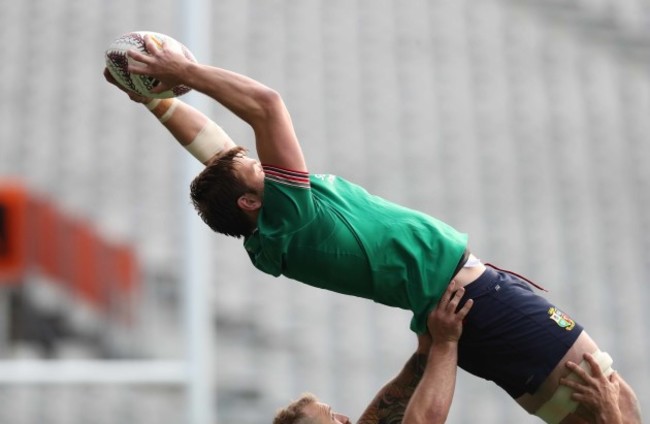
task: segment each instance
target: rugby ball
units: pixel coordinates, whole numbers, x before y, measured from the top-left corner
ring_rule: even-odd
[[[160,83],[157,79],[144,75],[137,75],[129,73],[127,64],[136,62],[126,54],[128,50],[136,50],[144,54],[148,54],[147,48],[144,41],[145,35],[150,35],[152,40],[159,46],[164,42],[173,49],[177,49],[185,55],[191,61],[196,62],[196,60],[188,48],[170,36],[154,32],[146,31],[136,31],[124,34],[113,41],[105,51],[106,66],[113,78],[124,88],[145,97],[156,98],[168,98],[180,96],[190,91],[189,87],[183,85],[179,85],[163,92],[159,93],[153,93],[150,91]]]

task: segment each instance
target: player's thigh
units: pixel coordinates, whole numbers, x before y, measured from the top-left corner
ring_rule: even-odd
[[[575,363],[581,363],[585,352],[592,354],[598,350],[596,342],[588,335],[586,331],[583,331],[580,336],[547,378],[534,395],[524,395],[516,401],[528,411],[532,413],[548,402],[559,387],[559,379],[568,375],[571,371],[566,368],[566,362],[571,361]],[[619,397],[619,408],[623,417],[623,422],[632,424],[641,423],[640,405],[637,397],[634,391],[628,383],[619,375],[620,392]],[[586,422],[584,418],[587,414],[580,414],[580,405],[574,414],[570,414],[561,421],[562,424],[580,424]]]
[[[639,401],[634,392],[627,382],[625,382],[619,375],[620,393],[618,406],[622,416],[622,422],[626,424],[642,424]],[[594,421],[593,413],[587,409],[584,405],[579,405],[575,412],[566,416],[561,422],[560,424],[588,424]]]
[[[538,389],[534,394],[525,394],[515,400],[530,413],[534,413],[551,398],[559,386],[559,379],[568,375],[571,371],[565,365],[567,361],[571,361],[575,363],[580,363],[583,359],[584,353],[592,353],[599,349],[594,340],[590,337],[586,331],[582,331],[579,336]]]
[[[623,418],[623,423],[640,424],[642,421],[639,401],[635,393],[629,384],[619,375],[620,392],[619,399],[619,405]]]

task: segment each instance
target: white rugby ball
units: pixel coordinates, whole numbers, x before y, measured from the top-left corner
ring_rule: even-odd
[[[160,46],[162,45],[163,41],[172,48],[182,52],[191,61],[196,62],[196,60],[188,48],[170,36],[154,32],[146,31],[135,31],[124,34],[112,42],[105,52],[106,67],[116,81],[126,89],[136,93],[145,97],[156,98],[168,98],[180,96],[190,91],[189,87],[183,85],[179,85],[161,93],[152,93],[150,90],[157,86],[161,82],[152,77],[144,75],[137,75],[129,73],[128,68],[128,63],[135,63],[135,61],[127,55],[127,51],[132,50],[136,50],[144,54],[148,54],[147,48],[144,42],[144,35],[150,35],[154,42]]]

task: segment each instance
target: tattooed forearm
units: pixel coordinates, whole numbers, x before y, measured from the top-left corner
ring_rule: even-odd
[[[406,407],[422,376],[426,365],[427,355],[422,353],[416,353],[409,360],[400,374],[385,386],[381,390],[366,410],[359,421],[359,424],[401,424]]]

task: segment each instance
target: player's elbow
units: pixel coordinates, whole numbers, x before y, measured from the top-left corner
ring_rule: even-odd
[[[258,97],[258,101],[263,111],[266,115],[270,115],[277,112],[277,111],[281,111],[285,108],[283,100],[280,94],[276,91],[267,87],[266,89],[260,92]]]
[[[256,103],[254,120],[258,122],[266,122],[270,120],[275,116],[282,114],[284,114],[286,109],[281,95],[276,91],[268,87],[264,87],[257,90],[255,94],[255,103]]]

